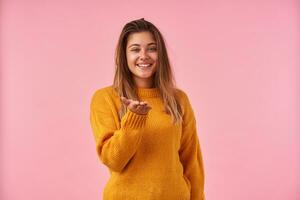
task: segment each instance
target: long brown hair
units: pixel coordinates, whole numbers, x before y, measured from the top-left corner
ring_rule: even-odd
[[[134,33],[148,31],[152,34],[157,44],[158,57],[157,60],[157,69],[154,75],[154,87],[158,88],[163,100],[166,113],[170,114],[174,123],[182,121],[182,111],[176,91],[175,82],[168,56],[166,47],[163,36],[157,28],[151,22],[147,21],[143,18],[126,23],[123,28],[118,41],[115,53],[115,73],[113,85],[114,89],[117,91],[118,95],[126,97],[135,100],[139,100],[137,93],[135,84],[131,73],[127,64],[126,51],[126,47],[128,40],[129,34]],[[127,109],[125,105],[122,104],[119,114],[120,119],[124,115]]]

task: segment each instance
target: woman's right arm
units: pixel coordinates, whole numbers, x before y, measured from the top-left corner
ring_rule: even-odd
[[[143,129],[146,122],[147,114],[145,115],[138,114],[128,109],[126,113],[121,120],[121,125],[119,129],[116,128],[115,119],[110,106],[112,104],[108,102],[109,97],[105,89],[97,92],[93,95],[92,100],[90,106],[90,121],[92,129],[96,143],[96,148],[98,156],[103,163],[113,171],[121,172],[129,161],[134,155],[136,151],[141,140]]]

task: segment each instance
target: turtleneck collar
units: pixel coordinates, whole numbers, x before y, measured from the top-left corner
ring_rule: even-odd
[[[159,97],[160,95],[159,89],[155,87],[156,88],[144,88],[138,87],[137,89],[137,93],[139,97],[144,98],[155,97]]]

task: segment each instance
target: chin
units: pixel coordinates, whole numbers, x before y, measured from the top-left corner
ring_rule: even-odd
[[[137,76],[140,78],[144,79],[148,79],[152,77],[153,76]]]
[[[153,77],[154,74],[153,73],[145,74],[136,73],[135,76],[139,78],[148,79],[152,77]]]

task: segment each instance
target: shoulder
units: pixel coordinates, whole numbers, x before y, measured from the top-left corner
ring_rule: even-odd
[[[112,100],[117,98],[118,97],[117,93],[113,87],[114,86],[110,85],[98,89],[94,91],[93,95],[92,93],[91,104],[98,104],[98,105],[102,103],[106,103]]]
[[[184,120],[186,120],[186,118],[189,118],[193,116],[193,108],[189,99],[188,93],[181,89],[177,88],[176,89],[176,95],[181,106],[183,112]]]
[[[179,88],[175,88],[175,94],[178,98],[181,103],[185,104],[189,102],[189,98],[187,92],[186,92],[183,90]]]
[[[110,95],[114,93],[115,92],[112,85],[108,85],[110,86],[106,86],[95,90],[93,96],[97,96]]]

